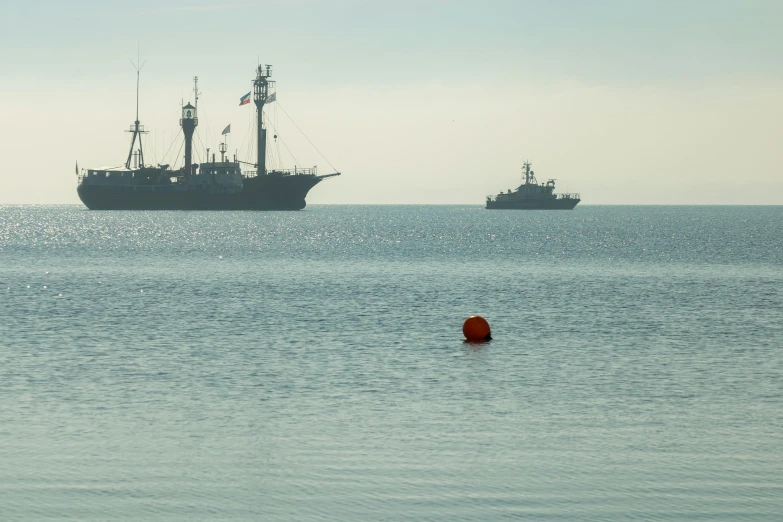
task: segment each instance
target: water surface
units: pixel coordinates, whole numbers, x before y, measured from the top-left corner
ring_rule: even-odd
[[[77,206],[5,206],[0,208],[0,514],[2,520],[472,520],[780,520],[783,505],[783,207],[604,207],[583,205],[570,212],[487,211],[477,206],[313,206],[302,212],[91,212]],[[461,322],[470,314],[481,314],[491,322],[495,340],[482,346],[461,343]]]

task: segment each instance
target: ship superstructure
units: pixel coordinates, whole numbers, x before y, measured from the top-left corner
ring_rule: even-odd
[[[538,184],[531,163],[526,161],[523,166],[523,176],[524,182],[514,192],[509,189],[506,193],[502,192],[496,195],[487,197],[486,204],[486,209],[558,209],[569,210],[574,208],[581,200],[579,194],[573,193],[564,193],[558,194],[554,193],[555,185],[555,180],[551,179],[544,183]]]
[[[138,117],[138,68],[137,73],[137,104],[136,119],[130,130],[133,134],[127,161],[123,167],[103,167],[77,171],[79,178],[77,191],[82,202],[90,209],[121,210],[296,210],[304,208],[308,191],[325,178],[341,175],[337,172],[318,176],[316,168],[266,171],[266,129],[263,122],[263,109],[270,96],[270,88],[275,85],[271,79],[271,66],[258,66],[254,87],[254,99],[257,111],[257,162],[253,164],[254,170],[243,172],[242,163],[234,156],[233,161],[226,157],[226,143],[220,143],[220,161],[216,161],[215,155],[200,164],[193,163],[193,136],[198,123],[198,77],[194,78],[194,103],[183,104],[180,123],[184,138],[184,166],[173,171],[168,164],[150,165],[145,164],[141,138],[146,132]]]

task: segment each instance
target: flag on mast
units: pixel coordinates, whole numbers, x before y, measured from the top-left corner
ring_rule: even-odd
[[[273,93],[267,97],[266,102],[267,104],[272,103],[276,101],[276,93],[277,92]]]
[[[241,97],[239,106],[245,105],[250,103],[250,97],[251,93],[249,91],[247,94]]]
[[[230,133],[230,129],[231,125],[230,124],[222,131],[221,135],[224,135]]]

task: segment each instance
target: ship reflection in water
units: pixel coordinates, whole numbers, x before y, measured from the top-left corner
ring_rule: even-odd
[[[544,184],[539,184],[536,179],[534,173],[531,169],[531,163],[526,161],[524,165],[524,183],[514,191],[502,192],[495,196],[487,196],[486,209],[570,210],[580,202],[579,194],[572,193],[554,194],[555,180],[551,179]]]
[[[220,143],[220,161],[216,161],[215,154],[204,163],[192,164],[192,137],[198,122],[198,97],[197,78],[194,87],[194,105],[188,104],[183,107],[180,123],[183,132],[185,153],[184,167],[172,171],[166,163],[155,166],[145,164],[141,136],[146,133],[138,118],[138,98],[136,120],[129,130],[133,136],[127,160],[124,166],[77,170],[79,178],[77,192],[82,202],[90,209],[101,210],[297,210],[305,208],[308,191],[327,177],[340,176],[339,172],[319,176],[316,168],[266,169],[267,130],[263,122],[263,109],[265,104],[276,100],[275,92],[269,93],[275,82],[271,80],[271,66],[259,65],[254,82],[253,99],[257,109],[257,160],[252,171],[242,171],[242,163],[234,155],[233,160],[226,157],[226,144]]]

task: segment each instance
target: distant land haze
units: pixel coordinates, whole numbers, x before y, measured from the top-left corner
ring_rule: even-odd
[[[523,160],[532,161],[538,180],[557,179],[557,192],[580,192],[584,204],[783,204],[779,147],[783,114],[783,38],[773,25],[783,14],[780,2],[591,2],[467,2],[305,1],[295,3],[271,2],[220,5],[203,2],[148,2],[119,6],[84,1],[67,4],[10,2],[0,23],[0,107],[4,166],[0,174],[0,203],[78,203],[74,168],[124,164],[130,135],[124,132],[135,119],[135,73],[129,62],[139,44],[145,66],[141,75],[140,119],[147,129],[146,161],[173,163],[178,126],[180,103],[191,99],[191,77],[198,75],[201,92],[196,154],[218,147],[221,131],[231,123],[228,148],[242,159],[250,159],[252,104],[240,108],[238,99],[248,91],[256,62],[273,63],[279,103],[343,176],[320,184],[308,197],[308,203],[469,203],[482,204],[486,196],[518,186]],[[280,153],[287,166],[329,166],[283,114],[268,114],[285,144]]]

